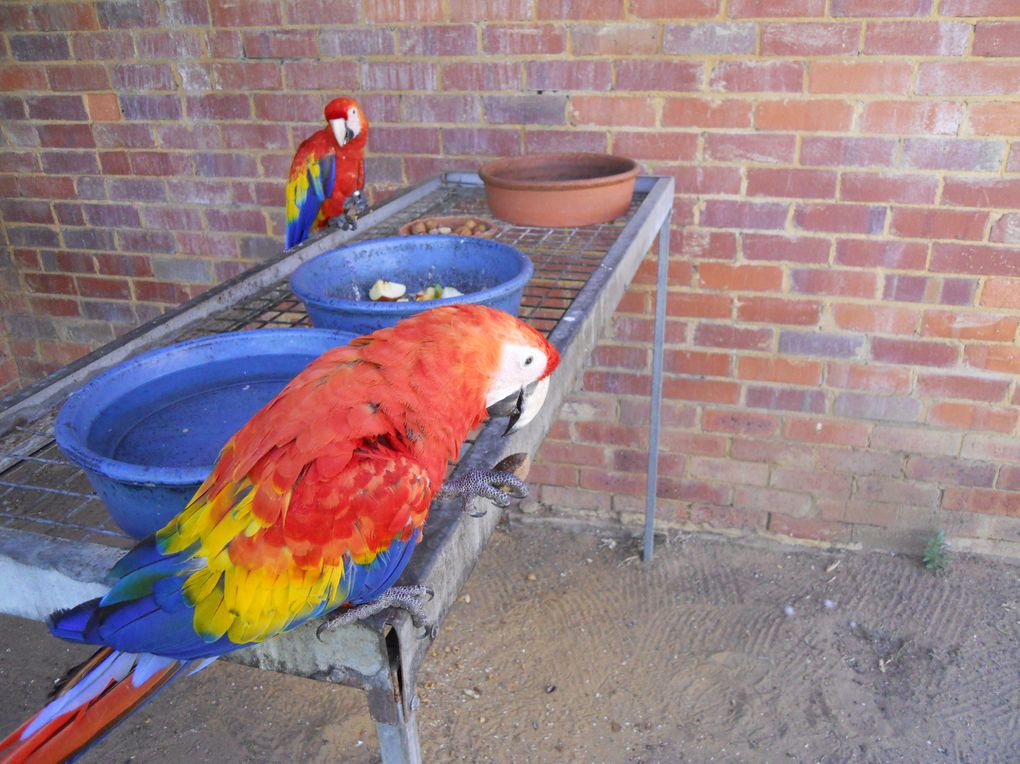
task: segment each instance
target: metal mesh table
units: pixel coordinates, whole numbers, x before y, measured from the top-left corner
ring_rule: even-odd
[[[123,337],[0,405],[0,573],[7,584],[0,592],[0,611],[35,618],[103,593],[106,569],[133,541],[115,526],[81,470],[64,457],[53,440],[53,418],[66,396],[84,380],[140,351],[179,340],[228,331],[309,325],[304,306],[289,289],[286,278],[297,266],[320,253],[357,240],[395,235],[401,226],[420,217],[462,214],[489,215],[478,176],[457,172],[421,185],[365,215],[357,232],[333,231],[231,281]],[[520,316],[550,337],[563,356],[543,411],[529,427],[505,440],[486,426],[465,449],[455,471],[490,467],[506,454],[522,451],[534,455],[560,404],[645,253],[660,232],[660,308],[665,308],[662,297],[673,186],[672,178],[641,177],[628,213],[611,223],[573,228],[537,228],[502,224],[494,239],[514,246],[530,256],[536,269],[523,294]],[[300,628],[265,645],[234,653],[232,660],[366,689],[385,761],[418,761],[414,679],[430,640],[421,640],[404,612],[394,611],[339,631],[324,644],[314,640],[314,629]],[[499,518],[495,508],[479,519],[463,516],[459,509],[438,504],[432,510],[423,541],[402,581],[427,583],[437,592],[428,613],[437,624],[443,620]],[[654,501],[654,457],[650,461],[650,502]],[[661,360],[661,332],[656,357]]]

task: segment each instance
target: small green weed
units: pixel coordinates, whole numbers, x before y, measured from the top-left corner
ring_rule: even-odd
[[[922,558],[922,564],[926,570],[932,573],[942,573],[949,567],[949,545],[946,539],[944,530],[938,529],[927,542],[924,551]]]

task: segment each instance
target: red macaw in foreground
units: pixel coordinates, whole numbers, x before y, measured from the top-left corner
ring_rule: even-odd
[[[356,223],[349,213],[353,208],[364,208],[363,190],[365,183],[365,150],[369,124],[362,108],[354,99],[344,97],[329,101],[324,111],[328,126],[318,131],[301,143],[293,158],[286,187],[286,245],[288,249],[304,241],[313,230],[326,226],[330,218],[338,218],[344,230],[356,228]]]
[[[315,617],[335,611],[334,620],[348,623],[380,609],[380,603],[407,607],[420,627],[424,615],[416,598],[428,593],[426,587],[393,587],[420,539],[432,498],[438,493],[485,496],[504,506],[510,501],[497,485],[527,493],[522,481],[506,473],[481,471],[443,484],[445,470],[471,429],[491,415],[511,414],[509,431],[530,422],[541,405],[559,355],[540,333],[508,314],[479,305],[456,305],[433,309],[329,351],[308,366],[227,442],[211,474],[179,516],[124,556],[112,569],[118,583],[103,597],[51,615],[49,626],[55,636],[102,647],[64,685],[56,699],[0,743],[0,761],[58,762],[80,751],[181,673],[197,671],[224,653],[274,637]]]

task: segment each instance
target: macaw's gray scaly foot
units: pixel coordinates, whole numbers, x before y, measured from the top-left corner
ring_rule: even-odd
[[[329,219],[328,224],[331,227],[338,228],[344,231],[352,231],[357,230],[357,219],[346,212],[345,213]]]
[[[485,510],[478,512],[469,510],[467,500],[476,496],[488,499],[501,508],[508,507],[512,499],[526,498],[528,494],[528,486],[513,473],[495,470],[474,470],[458,478],[449,480],[442,485],[438,494],[439,498],[458,496],[464,499],[463,508],[471,517],[480,517],[486,514]]]
[[[427,636],[434,639],[438,631],[438,627],[430,622],[423,608],[421,599],[431,600],[435,594],[430,587],[422,585],[392,587],[371,602],[339,610],[326,616],[317,628],[316,635],[321,642],[323,632],[331,632],[342,626],[358,622],[389,607],[397,607],[405,610],[410,614],[413,624],[418,628],[424,628],[423,637]]]

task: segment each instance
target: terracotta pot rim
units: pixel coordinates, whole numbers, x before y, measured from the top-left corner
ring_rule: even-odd
[[[624,182],[638,175],[640,168],[635,160],[617,155],[579,152],[567,152],[563,153],[549,153],[527,154],[521,156],[496,160],[486,164],[480,169],[479,174],[485,184],[510,190],[565,191],[600,187]],[[549,163],[584,165],[596,164],[609,165],[616,163],[620,168],[618,172],[590,177],[564,180],[546,180],[507,178],[499,174],[519,167],[532,166],[538,160]]]

